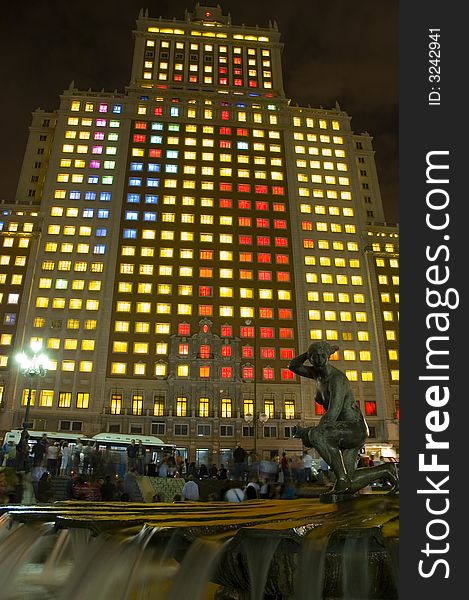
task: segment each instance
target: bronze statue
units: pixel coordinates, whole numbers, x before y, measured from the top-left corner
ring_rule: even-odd
[[[296,428],[294,437],[301,438],[305,446],[315,448],[332,469],[336,477],[336,482],[332,492],[351,494],[379,479],[385,478],[392,483],[391,493],[398,491],[398,476],[394,463],[386,463],[373,467],[356,469],[359,450],[363,447],[369,432],[366,422],[354,397],[351,386],[345,374],[329,363],[329,357],[339,348],[324,342],[316,342],[311,344],[307,351],[290,361],[289,369],[298,375],[315,380],[317,390],[315,400],[327,410],[317,426],[304,429]],[[311,366],[305,365],[308,360]]]

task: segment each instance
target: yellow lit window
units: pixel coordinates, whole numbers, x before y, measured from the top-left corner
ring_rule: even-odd
[[[366,350],[363,350],[359,352],[359,356],[361,361],[371,361],[371,355],[370,351]]]
[[[189,375],[189,365],[187,364],[179,364],[177,367],[177,376],[180,377],[188,377]]]
[[[346,376],[349,381],[358,381],[358,372],[355,370],[346,370],[345,372]]]
[[[359,341],[369,341],[369,335],[368,331],[358,331],[357,333],[357,337]]]

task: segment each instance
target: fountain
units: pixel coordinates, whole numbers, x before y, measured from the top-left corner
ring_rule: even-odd
[[[356,470],[356,457],[366,435],[366,424],[353,398],[349,383],[341,372],[328,364],[329,357],[335,349],[324,343],[315,343],[309,350],[292,361],[289,368],[303,376],[317,379],[318,397],[327,410],[317,427],[296,431],[306,446],[314,446],[332,467],[337,481],[333,491],[318,498],[287,500],[259,500],[236,503],[219,502],[145,503],[101,503],[70,501],[34,506],[4,506],[0,522],[0,600],[81,600],[90,598],[124,600],[392,600],[398,599],[398,497],[394,494],[356,494],[359,490],[378,478],[387,478],[397,492],[398,480],[392,465]],[[308,359],[312,366],[304,366]]]

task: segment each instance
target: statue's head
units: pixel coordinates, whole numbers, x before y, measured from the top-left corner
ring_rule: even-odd
[[[324,367],[327,363],[330,356],[336,352],[340,348],[337,346],[331,346],[329,343],[321,341],[322,342],[315,342],[310,345],[307,352],[309,361],[313,366],[318,367]]]

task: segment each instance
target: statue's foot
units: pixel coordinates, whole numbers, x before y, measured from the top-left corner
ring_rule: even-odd
[[[397,467],[394,463],[388,463],[388,467],[386,476],[392,485],[392,486],[388,493],[393,494],[397,493],[399,490],[399,478],[398,474]]]
[[[348,477],[342,477],[337,479],[335,484],[332,490],[333,493],[343,493],[347,492],[351,484],[351,479]]]

